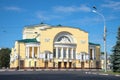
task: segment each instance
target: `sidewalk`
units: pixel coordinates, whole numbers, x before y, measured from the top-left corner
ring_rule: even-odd
[[[90,69],[92,70],[88,69],[22,69],[18,70],[14,69],[0,69],[0,72],[5,71],[100,71],[102,70]]]

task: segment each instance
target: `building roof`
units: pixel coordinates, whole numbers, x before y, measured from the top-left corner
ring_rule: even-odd
[[[32,29],[34,29],[36,27],[41,27],[48,26],[47,29],[50,28],[59,28],[57,27],[65,28],[63,27],[67,28],[65,27],[72,28],[78,29],[87,33],[89,32],[86,31],[81,29],[81,28],[70,26],[65,26],[60,24],[53,26],[55,25],[51,25],[42,23],[40,24],[28,25],[23,28]]]
[[[34,24],[32,25],[28,25],[24,27],[27,28],[33,28],[38,27],[49,26],[50,28],[50,25],[46,24]]]
[[[18,42],[29,43],[40,43],[35,39],[37,38],[32,38],[34,39],[27,39],[17,40]]]
[[[90,45],[100,46],[100,44],[93,43],[89,42],[89,46]]]

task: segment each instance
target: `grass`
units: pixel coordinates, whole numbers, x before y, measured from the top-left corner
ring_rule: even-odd
[[[109,74],[114,75],[120,75],[120,72],[119,72],[107,71],[108,72],[101,71],[101,73]]]

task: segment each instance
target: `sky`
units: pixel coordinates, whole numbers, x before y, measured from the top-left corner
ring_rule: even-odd
[[[89,42],[91,42],[96,43],[101,45],[101,51],[103,51],[104,45],[103,40],[104,24],[102,16],[92,12],[93,8],[93,6],[96,6],[96,11],[103,15],[105,17],[105,21],[107,29],[107,53],[109,54],[113,53],[111,51],[116,42],[116,39],[118,28],[120,25],[120,1],[118,0],[0,0],[0,46],[1,48],[4,47],[12,48],[14,46],[14,42],[17,40],[23,39],[22,38],[22,32],[24,27],[28,25],[32,25],[39,24],[42,22],[46,24],[53,25],[55,26],[56,25],[60,24],[64,26],[68,26],[72,27],[79,28],[82,30],[87,31],[89,34]]]

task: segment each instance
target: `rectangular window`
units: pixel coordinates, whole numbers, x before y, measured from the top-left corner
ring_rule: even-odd
[[[90,60],[92,60],[92,49],[90,49]]]
[[[56,55],[56,49],[53,49],[53,56],[55,59]]]
[[[47,59],[47,54],[45,54],[45,59]]]
[[[84,60],[84,55],[82,53],[81,59]]]
[[[75,60],[76,57],[76,53],[74,48],[73,50],[73,57]]]
[[[29,58],[32,58],[32,47],[28,48],[30,49],[29,52]]]
[[[58,48],[58,58],[62,57],[61,56],[61,50],[62,49]]]
[[[63,58],[66,58],[66,48],[63,48]]]
[[[68,48],[68,54],[70,60],[71,58],[71,50],[72,49]]]
[[[37,54],[38,48],[36,47],[34,47],[34,58],[37,58]]]

